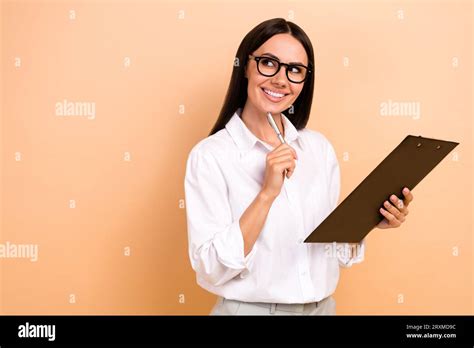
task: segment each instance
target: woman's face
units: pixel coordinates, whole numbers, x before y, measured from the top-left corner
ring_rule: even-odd
[[[306,81],[298,84],[290,82],[286,75],[286,67],[282,66],[277,74],[271,77],[262,76],[257,69],[257,62],[252,58],[247,63],[245,75],[248,79],[248,102],[252,103],[255,108],[262,113],[271,112],[277,114],[289,108],[297,98],[301,92]],[[255,51],[251,54],[254,56],[260,56],[277,57],[281,63],[300,63],[308,67],[308,58],[305,50],[303,46],[299,41],[289,34],[277,34],[269,39]],[[283,96],[270,96],[264,91],[269,91]]]

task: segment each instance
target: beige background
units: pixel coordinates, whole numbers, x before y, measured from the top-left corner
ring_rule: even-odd
[[[219,113],[228,84],[237,47],[246,33],[263,20],[281,16],[300,25],[313,41],[316,57],[316,85],[312,112],[308,127],[326,134],[337,150],[342,172],[341,200],[408,134],[457,141],[461,143],[413,192],[415,196],[407,222],[399,229],[373,231],[368,238],[365,262],[343,271],[336,294],[337,314],[473,314],[472,163],[472,28],[473,6],[471,1],[335,1],[262,1],[258,3],[239,1],[1,1],[1,9],[1,203],[1,243],[39,244],[39,260],[0,258],[1,306],[3,314],[208,314],[216,298],[198,287],[188,259],[183,179],[189,150],[208,134]],[[380,104],[387,101],[414,101],[421,104],[421,118],[380,115]],[[96,103],[95,118],[55,115],[55,104],[64,100]]]

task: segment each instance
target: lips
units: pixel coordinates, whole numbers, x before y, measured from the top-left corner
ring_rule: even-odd
[[[261,88],[261,89],[263,93],[267,98],[268,99],[273,102],[278,102],[288,95],[288,93],[282,93],[270,90],[265,88]]]

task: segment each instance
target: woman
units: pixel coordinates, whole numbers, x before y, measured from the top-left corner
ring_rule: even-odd
[[[321,133],[305,128],[310,114],[314,84],[314,55],[310,40],[299,26],[280,18],[275,18],[261,23],[247,34],[238,48],[234,68],[224,104],[218,119],[209,136],[194,146],[188,157],[185,181],[185,190],[190,260],[200,286],[219,297],[211,314],[262,314],[306,315],[335,314],[335,302],[332,296],[339,278],[339,266],[348,267],[364,259],[365,240],[348,248],[327,248],[330,244],[302,242],[337,205],[340,189],[340,173],[336,154],[330,143]],[[406,188],[403,201],[394,195],[381,211],[385,218],[377,227],[388,228],[400,226],[408,212],[407,207],[413,196]],[[266,118],[266,112],[271,112],[286,143],[281,144]]]

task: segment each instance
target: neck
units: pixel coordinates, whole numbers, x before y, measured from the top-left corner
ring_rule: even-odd
[[[242,111],[241,117],[244,123],[247,127],[256,137],[265,142],[271,144],[278,144],[279,140],[275,132],[269,123],[267,119],[266,112],[262,112],[257,109],[250,104],[249,104],[248,99]],[[284,132],[283,121],[280,113],[272,114],[273,118],[279,130],[284,138]]]

